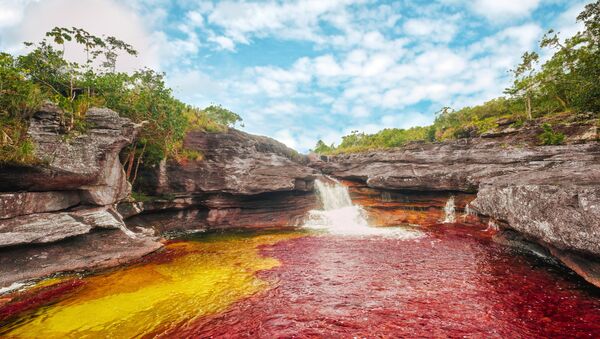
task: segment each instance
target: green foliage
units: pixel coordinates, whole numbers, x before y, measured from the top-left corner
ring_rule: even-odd
[[[524,126],[524,120],[518,119],[520,120],[518,120],[511,124],[511,127],[514,128],[520,128]]]
[[[436,140],[436,131],[437,131],[436,127],[432,125],[427,129],[426,136],[425,140],[429,142],[435,142]]]
[[[203,110],[207,117],[216,122],[222,125],[229,126],[234,126],[238,122],[242,121],[241,117],[237,114],[225,108],[220,105],[210,105]]]
[[[338,147],[328,146],[321,141],[316,144],[314,151],[315,153],[326,154],[346,153],[357,152],[375,149],[401,146],[411,141],[422,140],[427,140],[430,128],[424,127],[415,127],[408,129],[386,129],[374,134],[359,133],[358,131],[352,131],[352,133],[343,137],[341,143]]]
[[[327,153],[331,152],[334,148],[334,146],[333,145],[329,146],[325,144],[322,140],[319,140],[316,145],[313,151],[313,152],[321,154]]]
[[[146,195],[145,193],[139,192],[133,192],[132,191],[131,196],[136,202],[150,202],[154,200],[155,198],[151,196]]]
[[[564,134],[559,132],[555,132],[549,124],[546,123],[542,125],[543,132],[537,137],[542,145],[559,145],[564,143],[565,136]]]
[[[138,55],[132,46],[114,37],[95,36],[82,29],[54,27],[39,43],[24,43],[33,50],[17,58],[5,53],[0,53],[0,117],[4,123],[0,126],[1,145],[4,154],[0,162],[28,160],[29,148],[23,146],[27,141],[25,135],[28,120],[44,100],[49,100],[59,105],[64,111],[63,123],[67,132],[83,132],[86,127],[84,123],[85,112],[91,107],[102,106],[112,109],[135,122],[144,124],[138,142],[128,150],[129,174],[134,176],[140,163],[156,163],[168,156],[179,158],[186,152],[182,147],[184,134],[192,128],[215,132],[223,131],[241,121],[241,116],[220,106],[212,105],[203,110],[183,103],[174,97],[172,91],[165,83],[165,74],[144,68],[131,73],[115,72],[119,54]],[[82,64],[65,59],[65,48],[74,46],[83,49],[87,58]],[[183,157],[202,158],[191,153]]]
[[[526,53],[523,57],[523,62],[515,72],[515,84],[506,91],[518,99],[524,100],[533,116],[538,116],[560,111],[572,111],[580,112],[587,111],[596,112],[600,111],[600,45],[600,0],[587,5],[577,19],[584,24],[585,30],[576,34],[572,37],[562,41],[557,33],[551,30],[545,35],[540,44],[541,48],[551,49],[555,54],[537,70],[532,66],[538,59],[536,53]]]

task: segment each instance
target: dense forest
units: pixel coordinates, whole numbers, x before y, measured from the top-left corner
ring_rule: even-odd
[[[572,37],[562,40],[557,32],[550,30],[540,42],[540,48],[552,50],[553,54],[548,60],[542,63],[538,52],[526,52],[522,57],[522,62],[511,71],[514,78],[513,85],[505,90],[506,95],[473,107],[467,107],[457,110],[445,107],[438,111],[433,124],[427,127],[415,127],[408,129],[387,128],[375,134],[367,134],[356,131],[343,137],[339,146],[325,144],[321,139],[312,151],[317,153],[326,154],[357,152],[373,149],[401,146],[411,141],[439,141],[478,136],[496,128],[499,120],[510,119],[515,127],[536,124],[540,125],[539,143],[547,145],[563,143],[564,135],[553,130],[553,125],[573,120],[577,115],[591,113],[597,118],[600,111],[600,0],[587,5],[577,18],[578,22],[583,23],[585,28]]]
[[[165,85],[165,74],[146,68],[130,73],[118,72],[116,67],[119,55],[137,55],[137,51],[130,45],[112,36],[95,36],[80,28],[65,28],[57,27],[47,33],[45,38],[37,43],[25,42],[30,51],[26,54],[18,56],[0,52],[0,164],[32,164],[36,162],[34,146],[27,136],[28,121],[43,102],[50,101],[60,106],[64,110],[63,128],[68,135],[76,135],[85,131],[85,113],[89,107],[107,107],[137,123],[143,123],[142,132],[136,143],[126,150],[128,160],[143,158],[146,163],[151,163],[167,157],[185,157],[198,158],[202,155],[183,148],[182,143],[185,132],[193,128],[209,131],[222,131],[240,121],[240,116],[218,105],[214,105],[201,109],[188,105],[175,98],[171,89]],[[67,48],[76,48],[85,55],[85,62],[67,61],[65,54]]]

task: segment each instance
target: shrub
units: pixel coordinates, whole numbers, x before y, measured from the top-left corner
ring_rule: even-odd
[[[68,132],[84,132],[86,127],[84,121],[86,111],[93,106],[105,106],[138,123],[145,122],[137,142],[126,150],[127,154],[125,159],[131,169],[127,172],[134,177],[140,164],[154,164],[167,157],[176,157],[183,152],[182,142],[186,132],[191,129],[199,129],[211,132],[220,132],[241,121],[239,115],[221,106],[211,105],[203,110],[186,104],[175,98],[171,89],[165,85],[165,74],[145,68],[131,73],[115,72],[119,52],[137,55],[133,47],[113,37],[98,37],[78,28],[63,28],[57,27],[46,34],[46,38],[37,43],[24,43],[33,49],[25,55],[14,57],[6,53],[0,53],[0,145],[2,152],[0,162],[30,162],[31,146],[25,138],[28,120],[43,101],[48,100],[58,104],[64,111],[63,124]],[[71,40],[88,55],[86,63],[77,63],[65,59],[65,49]],[[192,158],[201,158],[192,154]],[[69,133],[65,138],[71,138]]]
[[[555,132],[549,124],[546,123],[542,125],[543,132],[537,137],[542,145],[559,145],[564,143],[565,136],[564,134],[559,132]]]

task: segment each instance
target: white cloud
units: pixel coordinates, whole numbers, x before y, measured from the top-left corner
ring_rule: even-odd
[[[472,6],[475,12],[493,21],[503,21],[514,18],[526,17],[530,15],[532,11],[536,9],[540,3],[540,0],[476,0],[472,2]]]
[[[231,51],[235,51],[235,43],[230,38],[223,36],[214,36],[208,38],[208,41],[214,42],[218,45],[220,49]]]
[[[453,39],[457,32],[457,27],[452,21],[452,17],[448,17],[443,20],[420,19],[410,19],[406,21],[403,26],[403,31],[412,36],[433,41],[449,42]]]
[[[132,69],[144,66],[155,67],[159,66],[158,54],[159,50],[152,38],[151,32],[147,29],[142,18],[128,8],[112,0],[71,1],[67,0],[47,0],[39,2],[31,2],[22,8],[21,20],[13,23],[10,27],[3,29],[3,36],[2,47],[12,52],[18,52],[24,50],[20,42],[27,41],[38,41],[42,39],[45,33],[56,26],[65,27],[70,27],[74,26],[88,30],[91,34],[102,35],[114,35],[131,44],[139,51],[139,57],[122,56],[116,65],[123,69]],[[67,57],[82,57],[84,53],[78,54],[67,49]]]
[[[227,1],[219,2],[208,14],[208,21],[212,24],[222,28],[225,36],[238,43],[248,44],[253,37],[259,37],[274,33],[281,37],[319,41],[317,31],[320,17],[329,12],[343,7],[348,1],[331,1],[310,1],[276,2],[272,1],[266,2],[239,2]]]
[[[23,19],[22,18],[24,9],[31,0],[0,0],[0,28],[14,25]]]

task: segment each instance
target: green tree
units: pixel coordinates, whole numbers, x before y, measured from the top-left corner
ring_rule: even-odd
[[[507,93],[515,96],[522,97],[525,102],[526,108],[526,112],[528,119],[533,119],[532,110],[532,98],[534,94],[534,91],[538,85],[537,78],[534,76],[535,72],[535,66],[539,61],[539,55],[535,52],[525,52],[522,56],[522,61],[515,69],[510,71],[514,74],[515,80],[513,85],[514,86],[506,90]]]
[[[325,154],[329,153],[335,149],[333,145],[329,146],[322,141],[323,140],[318,140],[318,141],[314,149],[313,150],[314,153],[323,154]]]

